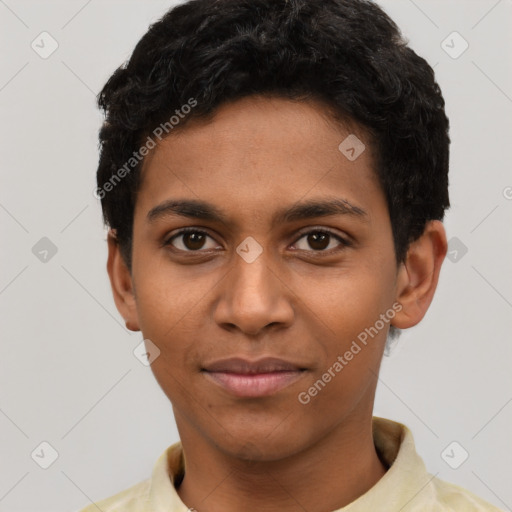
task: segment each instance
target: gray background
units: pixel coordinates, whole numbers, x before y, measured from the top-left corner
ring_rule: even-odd
[[[171,408],[149,371],[131,353],[142,339],[140,333],[128,332],[114,306],[105,270],[106,246],[99,202],[92,194],[97,157],[97,132],[101,120],[94,98],[112,71],[126,59],[147,27],[170,7],[171,1],[46,1],[0,0],[0,47],[1,177],[0,200],[1,240],[0,308],[1,312],[0,403],[0,511],[73,511],[148,477],[158,456],[177,438]],[[512,128],[512,0],[433,1],[429,0],[388,0],[381,3],[400,26],[414,49],[434,66],[446,99],[451,125],[451,208],[446,220],[451,255],[444,265],[437,295],[424,322],[404,334],[383,364],[374,414],[405,422],[414,433],[417,447],[431,473],[469,489],[507,511],[512,507],[511,469],[512,371],[511,315],[512,301],[512,179],[510,155]],[[32,40],[47,52],[52,43],[42,32],[46,31],[59,43],[56,51],[45,60],[31,48]],[[51,450],[40,442],[49,442],[59,456],[47,470],[38,465],[51,462]],[[449,458],[440,455],[453,440],[457,442]],[[465,449],[470,457],[457,469],[451,468],[462,456]],[[464,42],[451,32],[457,31],[470,45],[459,57]]]

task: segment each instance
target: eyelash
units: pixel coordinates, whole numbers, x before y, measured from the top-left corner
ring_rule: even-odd
[[[317,228],[308,228],[307,230],[299,232],[298,237],[294,243],[295,244],[304,237],[310,234],[317,233],[326,234],[340,242],[340,246],[334,249],[326,250],[316,250],[312,249],[306,252],[317,254],[331,254],[336,253],[344,249],[344,248],[352,246],[352,243],[348,240],[333,232],[325,228],[315,227]],[[200,229],[191,227],[192,228],[184,228],[163,242],[164,247],[172,246],[173,241],[183,235],[189,233],[197,233],[208,237],[214,239],[209,233]],[[196,253],[207,252],[204,250],[184,250],[173,247],[173,250],[177,252],[188,253]]]

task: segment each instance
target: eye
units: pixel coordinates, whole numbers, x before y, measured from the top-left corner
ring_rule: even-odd
[[[202,250],[214,249],[219,246],[212,237],[205,232],[195,229],[189,229],[185,230],[182,230],[178,233],[174,235],[164,242],[164,246],[171,246],[176,249],[187,252],[196,252]],[[207,242],[209,238],[212,242],[208,248]]]
[[[297,249],[308,251],[323,252],[327,252],[333,249],[341,249],[345,247],[350,246],[349,242],[340,236],[333,233],[327,230],[321,229],[314,229],[302,234],[298,241],[294,244]],[[305,241],[303,247],[299,247],[301,239]]]

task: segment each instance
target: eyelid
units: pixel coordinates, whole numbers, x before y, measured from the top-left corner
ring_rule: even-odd
[[[333,237],[340,242],[341,246],[348,247],[352,245],[352,243],[348,237],[344,237],[331,229],[323,226],[310,226],[303,228],[295,235],[293,244],[295,244],[306,235],[317,232],[325,233]],[[218,244],[221,245],[205,228],[198,228],[191,226],[190,226],[179,229],[176,233],[164,238],[162,246],[172,246],[171,242],[178,237],[189,232],[199,233],[208,236]],[[213,249],[200,249],[196,251],[189,250],[188,252],[174,247],[174,251],[183,252],[198,253],[210,251]],[[340,249],[332,249],[328,251],[319,251],[311,250],[307,252],[322,254],[322,252],[329,253],[336,251]]]
[[[190,232],[197,233],[205,235],[213,240],[218,244],[221,245],[206,229],[202,228],[196,228],[192,226],[181,228],[175,233],[169,236],[164,237],[162,244],[163,247],[172,246],[171,242],[176,238]],[[213,249],[203,249],[195,251],[186,251],[173,247],[173,249],[179,252],[184,252],[197,253],[206,252]]]
[[[349,236],[343,236],[330,228],[325,227],[321,226],[309,226],[304,228],[297,233],[295,240],[292,244],[296,244],[298,240],[299,240],[308,234],[316,232],[320,232],[325,233],[333,237],[339,241],[343,246],[348,247],[353,245],[352,241],[351,241]],[[323,251],[317,251],[311,250],[310,252],[321,254]],[[329,251],[324,251],[327,254],[338,249],[332,249]]]

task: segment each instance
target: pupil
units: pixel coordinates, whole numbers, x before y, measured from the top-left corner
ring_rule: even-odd
[[[203,235],[199,233],[189,233],[184,235],[184,243],[187,248],[193,250],[201,249],[201,248],[204,244],[204,235]]]
[[[329,244],[329,236],[331,235],[324,233],[318,232],[308,236],[308,242],[313,249],[322,250],[326,248]]]

